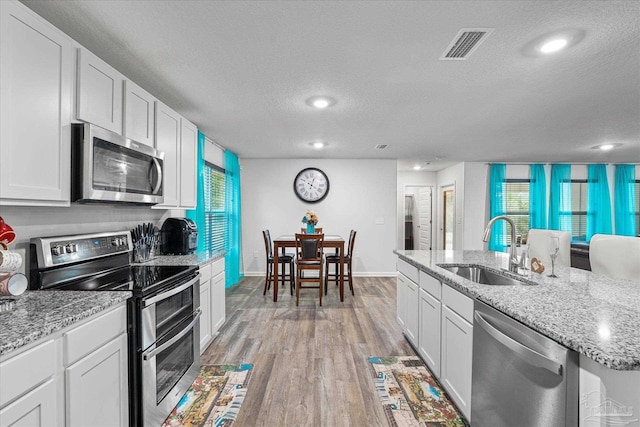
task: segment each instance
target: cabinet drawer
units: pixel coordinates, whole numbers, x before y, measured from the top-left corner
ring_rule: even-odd
[[[0,407],[33,388],[55,374],[56,370],[56,348],[55,341],[50,340],[22,353],[0,364]]]
[[[473,314],[474,310],[473,303],[473,299],[464,295],[460,292],[446,285],[442,287],[442,303],[448,307],[470,323],[473,324]]]
[[[64,365],[68,366],[89,353],[102,346],[109,341],[126,331],[126,310],[124,306],[118,308],[100,316],[64,334]]]
[[[212,263],[208,263],[203,265],[199,266],[199,270],[201,277],[200,276],[200,281],[201,285],[211,279],[212,275]]]
[[[422,271],[419,272],[420,282],[420,287],[430,294],[439,301],[441,298],[441,291],[442,287],[441,282],[437,279]]]
[[[212,276],[215,276],[225,271],[225,262],[224,258],[220,258],[213,262],[212,267]]]
[[[398,258],[397,263],[397,269],[403,274],[411,280],[416,283],[418,283],[420,278],[419,271],[417,267],[413,266],[405,261]]]

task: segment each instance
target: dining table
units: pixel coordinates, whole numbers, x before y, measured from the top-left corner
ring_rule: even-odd
[[[273,240],[274,249],[273,253],[274,259],[274,294],[273,299],[277,303],[279,278],[279,254],[284,253],[285,248],[292,247],[296,248],[296,239],[294,234],[288,235],[280,235]],[[324,234],[323,248],[334,248],[338,250],[340,258],[339,267],[339,289],[340,301],[344,302],[344,250],[345,242],[344,238],[339,235],[332,235]],[[323,286],[322,282],[319,286]]]

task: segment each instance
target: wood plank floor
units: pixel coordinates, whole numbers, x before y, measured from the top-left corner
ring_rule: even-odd
[[[354,278],[355,298],[345,288],[345,301],[340,304],[336,285],[330,283],[328,295],[324,298],[322,308],[318,304],[317,289],[301,290],[300,305],[295,307],[295,297],[290,296],[288,288],[280,289],[278,303],[272,301],[272,290],[263,296],[263,277],[248,277],[226,292],[227,319],[219,335],[203,354],[201,360],[203,364],[240,363],[252,363],[254,368],[248,392],[236,423],[238,426],[386,426],[387,422],[375,390],[368,361],[369,356],[416,355],[406,341],[396,320],[396,289],[395,278]]]

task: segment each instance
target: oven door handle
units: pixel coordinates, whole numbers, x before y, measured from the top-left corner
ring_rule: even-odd
[[[194,328],[194,326],[198,321],[201,315],[201,310],[199,307],[194,314],[194,317],[187,327],[180,332],[169,340],[161,345],[153,349],[145,351],[142,356],[145,361],[150,359],[154,357],[159,353],[163,351],[170,346],[182,338]]]
[[[144,301],[145,308],[151,305],[175,295],[192,286],[199,280],[200,274],[198,273],[195,277],[186,283],[161,294],[158,295],[145,300]]]

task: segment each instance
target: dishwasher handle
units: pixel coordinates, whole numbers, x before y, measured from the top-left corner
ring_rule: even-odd
[[[557,375],[563,376],[563,368],[562,364],[550,359],[536,351],[509,337],[494,327],[477,311],[473,314],[477,324],[496,340],[520,356],[527,362],[532,365],[545,369]]]

